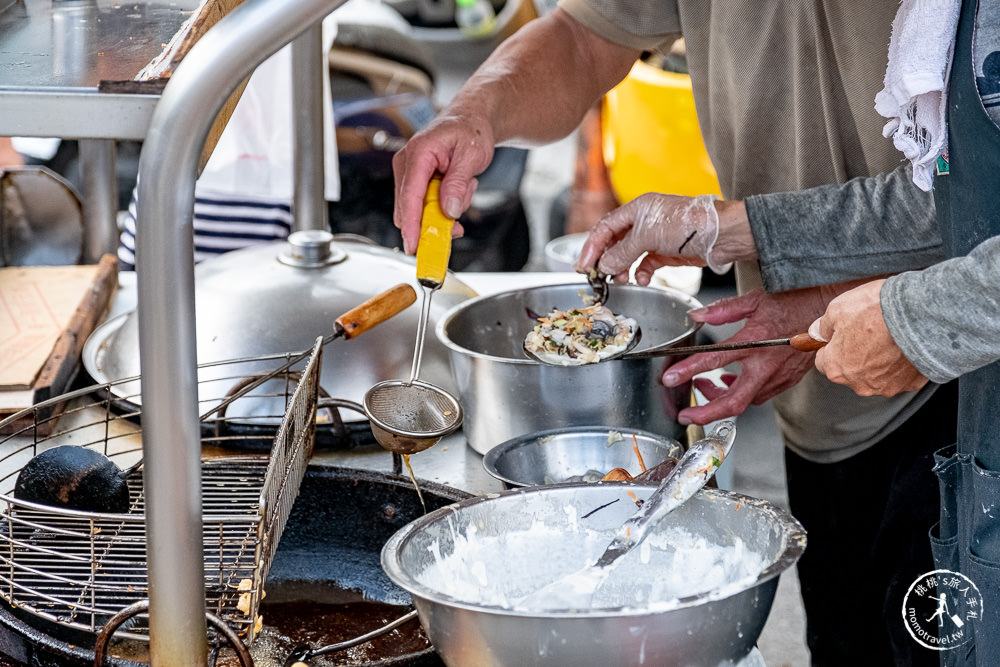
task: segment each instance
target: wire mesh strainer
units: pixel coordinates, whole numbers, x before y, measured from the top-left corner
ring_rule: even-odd
[[[431,447],[442,437],[456,430],[462,422],[462,409],[457,399],[449,393],[434,385],[420,381],[389,380],[376,384],[365,395],[363,404],[375,438],[384,449],[401,454],[413,454]]]
[[[435,177],[429,184],[425,200],[420,240],[417,251],[417,278],[424,291],[415,344],[413,362],[409,380],[387,380],[374,385],[365,395],[363,403],[374,437],[383,448],[394,453],[409,455],[431,447],[442,437],[458,428],[462,420],[462,411],[457,399],[441,388],[417,379],[419,373],[432,293],[440,287],[446,277],[451,245],[451,232],[453,220],[445,216],[438,203],[440,179]]]

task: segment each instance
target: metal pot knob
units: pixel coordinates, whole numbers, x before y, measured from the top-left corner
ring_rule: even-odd
[[[346,253],[333,243],[333,234],[326,230],[304,230],[291,233],[287,239],[288,249],[277,258],[286,265],[302,268],[319,268],[338,263],[347,257]]]

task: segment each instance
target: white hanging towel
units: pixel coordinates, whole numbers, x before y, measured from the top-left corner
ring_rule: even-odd
[[[924,191],[931,191],[936,160],[946,148],[947,134],[946,128],[947,88],[961,4],[961,0],[903,0],[893,22],[883,90],[875,96],[875,110],[890,121],[884,126],[883,132],[913,165],[913,182]]]

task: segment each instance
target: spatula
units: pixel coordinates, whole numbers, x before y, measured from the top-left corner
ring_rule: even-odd
[[[671,473],[644,502],[639,510],[624,522],[605,551],[595,564],[599,568],[606,568],[640,544],[647,535],[650,528],[693,496],[711,479],[730,451],[736,433],[735,422],[724,421],[717,424],[709,435],[693,444],[681,458]]]

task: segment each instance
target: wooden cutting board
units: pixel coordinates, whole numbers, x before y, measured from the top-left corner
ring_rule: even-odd
[[[78,365],[84,341],[106,312],[117,284],[117,259],[108,254],[97,265],[10,267],[0,269],[0,410],[10,411],[19,403],[24,403],[24,392],[32,394],[32,399],[43,400],[62,382],[68,383],[71,374]]]

